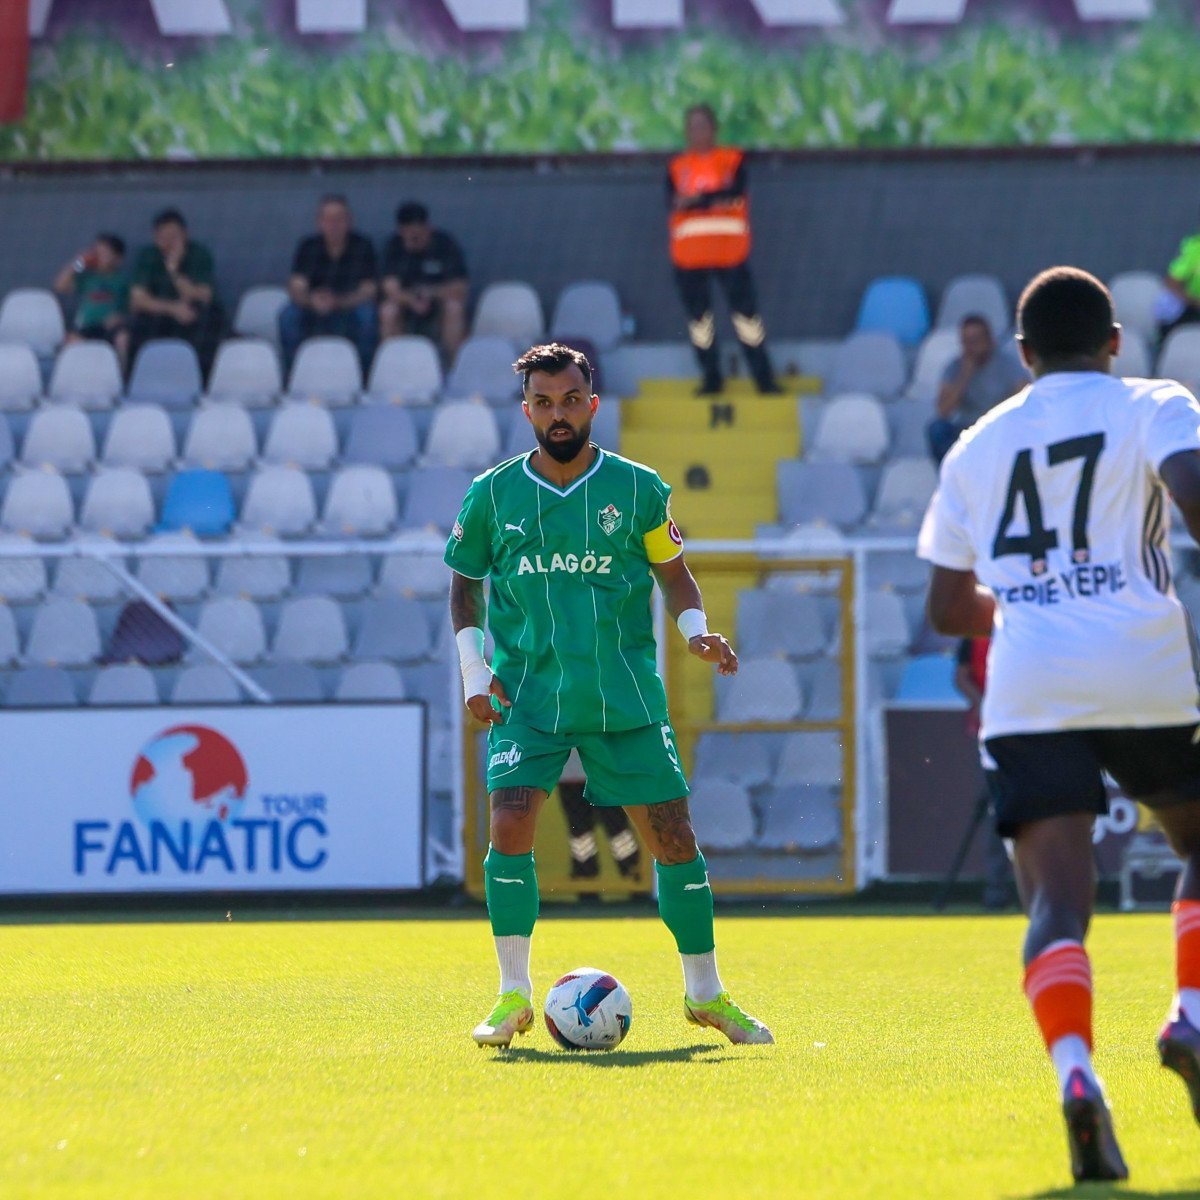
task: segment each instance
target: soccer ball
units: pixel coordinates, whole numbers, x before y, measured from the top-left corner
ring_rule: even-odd
[[[554,1040],[565,1049],[596,1050],[612,1049],[621,1043],[628,1032],[632,1021],[631,999],[625,987],[611,975],[593,968],[581,967],[559,978],[547,993],[544,1010],[546,1026]]]

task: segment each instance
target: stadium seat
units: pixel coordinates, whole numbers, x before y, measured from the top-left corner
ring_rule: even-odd
[[[462,467],[478,470],[495,464],[500,454],[501,446],[499,426],[491,409],[476,401],[451,401],[438,406],[434,411],[432,423],[426,440],[422,464],[430,466]]]
[[[18,557],[3,553],[0,557],[0,602],[17,604],[34,602],[42,597],[48,586],[48,574],[45,559],[32,555]],[[7,550],[33,548],[30,537],[11,533],[0,533],[0,548]]]
[[[866,514],[866,497],[862,482],[854,468],[845,463],[812,463],[783,460],[777,466],[780,518],[786,524],[805,524],[815,521],[822,521],[845,530],[851,529],[860,523]]]
[[[1200,385],[1200,325],[1184,325],[1172,331],[1164,341],[1155,370],[1159,377],[1175,380],[1191,388]]]
[[[422,336],[407,335],[384,340],[376,352],[363,398],[365,403],[379,403],[424,405],[432,403],[438,396],[443,386],[443,374],[437,348],[432,341]]]
[[[148,555],[138,557],[135,574],[141,584],[156,595],[174,602],[188,602],[198,600],[206,594],[210,584],[208,560],[200,555],[176,555],[164,556]],[[155,534],[146,545],[151,548],[158,546],[184,548],[197,545],[196,538],[190,532]]]
[[[393,542],[393,546],[407,541],[433,552],[388,553],[383,559],[379,575],[378,591],[382,595],[388,594],[414,596],[421,598],[442,598],[447,594],[450,578],[450,569],[443,563],[440,538],[421,531],[400,531]]]
[[[387,662],[358,662],[346,666],[339,676],[334,695],[335,700],[342,702],[360,702],[402,700],[406,695],[402,677],[394,664]]]
[[[124,585],[100,558],[89,556],[60,558],[55,569],[52,595],[88,600],[93,603],[107,603],[119,601],[124,596]],[[116,545],[111,536],[86,532],[76,535],[75,542],[82,547],[99,544],[110,548]],[[120,565],[125,564],[118,558]]]
[[[403,673],[406,690],[406,698],[424,701],[427,707],[429,727],[435,731],[448,725],[450,720],[450,680],[445,662],[437,662],[406,668]]]
[[[148,482],[140,471],[127,467],[100,468],[88,482],[79,512],[79,525],[82,530],[110,535],[119,539],[130,539],[144,537],[155,522],[154,502]]]
[[[779,739],[775,734],[710,732],[701,734],[696,743],[694,773],[698,777],[729,780],[748,788],[760,787],[771,779],[774,771],[773,750]]]
[[[890,434],[884,407],[873,395],[862,393],[838,395],[824,405],[809,454],[812,460],[872,464],[881,460],[887,454]]]
[[[472,336],[466,340],[460,348],[444,389],[446,399],[466,399],[481,398],[494,405],[501,405],[517,399],[519,392],[519,381],[512,368],[516,353],[511,342],[499,336]]]
[[[278,344],[279,336],[279,314],[288,302],[288,295],[285,288],[273,284],[249,287],[239,298],[233,321],[233,331],[238,336],[261,339]]]
[[[842,663],[837,659],[827,659],[801,665],[799,669],[805,701],[803,709],[803,719],[813,721],[826,721],[839,720],[842,714],[843,674]]]
[[[895,699],[909,703],[919,703],[966,708],[968,703],[955,686],[954,679],[956,664],[953,656],[946,654],[936,655],[925,655],[911,659],[905,664]]]
[[[209,380],[207,394],[210,399],[235,401],[243,406],[255,408],[272,405],[282,390],[282,379],[278,353],[273,343],[260,339],[237,338],[224,341],[219,347]]]
[[[239,522],[240,529],[267,533],[283,537],[301,536],[311,531],[316,519],[316,502],[311,481],[304,472],[293,466],[264,466],[252,476],[242,506]]]
[[[798,718],[802,708],[802,695],[799,683],[791,664],[781,657],[747,657],[741,663],[737,675],[728,678],[718,677],[716,684],[717,713],[720,720],[731,722],[774,721],[790,721]]]
[[[550,331],[553,340],[583,337],[591,341],[601,353],[614,349],[621,342],[623,322],[619,298],[612,284],[602,281],[589,280],[572,282],[559,293],[552,315]]]
[[[320,595],[333,596],[339,599],[356,599],[368,594],[374,582],[370,558],[365,554],[343,554],[304,557],[300,560],[294,591],[300,595]]]
[[[34,708],[73,707],[79,703],[75,688],[69,672],[60,667],[35,666],[12,672],[4,704],[10,708]]]
[[[24,659],[27,663],[73,667],[85,666],[96,661],[101,654],[101,641],[95,615],[91,607],[82,600],[51,596],[35,610],[25,649]]]
[[[915,456],[928,456],[929,450],[927,428],[933,417],[934,408],[932,402],[903,397],[887,406],[887,413],[891,442],[891,455],[900,457]]]
[[[154,675],[147,667],[137,663],[120,663],[103,666],[95,675],[86,702],[92,706],[152,706],[160,703]]]
[[[433,528],[448,534],[455,520],[472,480],[471,472],[450,467],[423,467],[413,471],[410,477],[402,525],[415,529]]]
[[[174,460],[176,451],[174,433],[170,419],[164,409],[154,404],[133,404],[123,406],[114,413],[106,434],[101,460],[105,466],[133,468],[143,472],[157,474],[167,470]]]
[[[0,529],[42,540],[57,540],[65,536],[73,521],[74,512],[69,489],[64,478],[51,468],[18,472],[10,477],[0,512]]]
[[[278,625],[271,649],[271,657],[276,661],[333,663],[346,657],[349,641],[344,617],[337,601],[327,596],[304,596],[286,601],[282,606]]]
[[[935,328],[928,333],[920,343],[912,376],[905,391],[907,397],[931,405],[938,394],[946,368],[962,352],[958,328]],[[931,419],[934,413],[930,411],[925,419]]]
[[[697,777],[693,782],[688,801],[689,810],[704,850],[720,851],[742,849],[752,842],[755,834],[753,814],[746,788],[730,780]]]
[[[536,291],[526,282],[496,282],[486,286],[478,298],[471,334],[478,336],[499,336],[523,347],[540,342],[544,339],[545,321],[542,306]]]
[[[96,447],[91,423],[82,409],[72,404],[62,404],[42,407],[32,415],[22,446],[21,463],[27,467],[51,467],[68,475],[85,472],[96,458]]]
[[[0,414],[0,474],[6,471],[13,465],[15,458],[15,446],[11,427],[8,420]]]
[[[749,657],[779,654],[795,658],[814,658],[826,652],[830,639],[818,600],[815,596],[777,590],[744,590],[737,595],[737,627],[739,651]]]
[[[873,552],[867,558],[867,578],[871,588],[891,587],[903,593],[919,593],[923,596],[928,584],[930,573],[929,564],[919,558],[910,550]]]
[[[912,639],[912,635],[903,601],[897,592],[886,590],[868,592],[866,599],[866,636],[868,653],[874,658],[895,658],[905,653]]]
[[[42,380],[37,358],[31,347],[23,343],[0,343],[0,412],[22,412],[30,410],[42,392]]]
[[[173,705],[239,704],[242,699],[242,689],[235,679],[221,666],[213,664],[202,664],[185,667],[176,678],[168,702]]]
[[[398,516],[398,505],[394,487],[389,475],[382,467],[365,464],[341,467],[333,475],[323,512],[320,531],[327,536],[378,537],[395,528]]]
[[[119,361],[113,347],[106,342],[94,340],[68,344],[60,351],[55,361],[46,393],[51,400],[70,402],[91,410],[109,409],[122,393],[123,388]]]
[[[782,851],[800,851],[813,853],[831,850],[840,845],[842,837],[842,818],[837,790],[803,786],[772,789],[760,801],[763,813],[763,827],[756,843],[764,849]]]
[[[239,538],[239,543],[278,549],[278,553],[234,554],[221,558],[217,567],[214,591],[220,595],[245,597],[259,601],[277,600],[291,588],[291,568],[284,552],[284,544],[274,537],[246,530]]]
[[[363,390],[362,370],[356,349],[350,339],[334,336],[310,337],[301,344],[288,379],[288,395],[299,400],[318,400],[330,406],[339,407],[352,404]]]
[[[257,453],[257,444],[252,420],[245,408],[233,401],[210,402],[205,403],[193,414],[185,436],[181,461],[184,466],[202,468],[207,470],[240,472],[249,468]]]
[[[232,492],[227,479],[220,472],[196,469],[181,471],[171,477],[163,504],[158,528],[162,531],[189,531],[200,537],[220,536],[229,532],[235,513]]]
[[[222,596],[206,601],[201,609],[196,626],[197,633],[235,663],[244,664],[257,662],[264,657],[266,650],[266,636],[261,613],[253,602],[245,598]],[[207,652],[195,645],[188,653],[189,661],[201,663],[208,659]]]
[[[196,350],[190,343],[180,338],[148,340],[140,349],[135,359],[127,391],[128,400],[157,404],[167,408],[185,408],[191,406],[203,389],[201,369]]]
[[[124,605],[117,619],[109,644],[105,660],[112,662],[135,661],[148,666],[163,666],[179,662],[187,649],[188,641],[181,632],[167,621],[147,602],[139,598],[133,598]]]
[[[904,350],[892,334],[873,332],[853,333],[838,347],[825,388],[826,394],[833,395],[850,392],[867,393],[885,399],[898,395],[908,381],[908,370]]]
[[[416,428],[410,413],[399,406],[374,406],[358,408],[352,413],[342,461],[348,464],[362,463],[379,465],[390,470],[402,469],[412,464],[418,454],[418,442]]]
[[[310,703],[321,702],[325,698],[319,675],[313,667],[304,662],[283,662],[256,668],[253,674],[255,680],[275,702],[294,703]]]
[[[923,288],[916,279],[906,276],[886,276],[873,279],[863,294],[854,328],[856,332],[879,332],[891,334],[904,345],[915,346],[920,342],[930,328],[930,316]]]
[[[310,471],[326,469],[337,455],[338,443],[336,428],[331,413],[317,402],[286,402],[273,416],[263,448],[262,461],[275,464],[291,464]]]
[[[62,311],[57,299],[51,291],[41,288],[16,288],[6,294],[0,306],[0,342],[17,342],[26,344],[41,358],[51,357],[64,340],[65,329]]]
[[[8,666],[17,662],[20,657],[18,634],[15,619],[11,610],[6,603],[0,603],[0,666]]]
[[[1153,345],[1158,339],[1158,322],[1155,315],[1156,302],[1165,289],[1162,277],[1154,272],[1139,270],[1116,273],[1109,282],[1116,318],[1123,327],[1125,334],[1136,332],[1147,345]]]
[[[432,638],[425,612],[417,600],[398,597],[388,597],[363,602],[358,631],[353,644],[352,657],[357,660],[385,660],[399,662],[417,662],[428,657],[432,649]]]
[[[783,738],[778,764],[773,776],[773,783],[776,788],[795,785],[832,787],[840,785],[843,775],[843,748],[840,734],[833,731],[786,734]]]
[[[893,458],[883,467],[874,507],[867,523],[872,529],[900,533],[915,532],[919,527],[937,484],[937,472],[930,459],[918,457]]]
[[[1152,368],[1152,359],[1146,340],[1142,334],[1133,328],[1123,328],[1119,354],[1112,360],[1111,371],[1115,376],[1129,378],[1145,378],[1150,376]]]
[[[948,282],[942,294],[935,323],[936,328],[957,329],[964,317],[978,314],[987,321],[995,338],[1000,339],[1012,325],[1013,317],[1002,283],[995,276],[983,274],[967,274],[955,277]]]

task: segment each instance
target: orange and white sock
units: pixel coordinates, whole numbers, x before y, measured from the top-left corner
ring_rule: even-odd
[[[1176,940],[1177,1008],[1195,1028],[1200,1028],[1200,900],[1180,900],[1172,905]]]
[[[1027,965],[1024,981],[1024,988],[1063,1089],[1073,1071],[1080,1070],[1092,1081],[1097,1081],[1091,1060],[1092,1042],[1092,983],[1090,961],[1082,943],[1062,939],[1049,945]]]

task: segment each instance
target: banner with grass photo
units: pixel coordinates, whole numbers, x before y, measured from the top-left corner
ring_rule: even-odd
[[[1192,79],[1200,54],[1200,17],[1183,0],[688,0],[255,0],[30,0],[29,80],[23,117],[0,127],[0,161],[148,160],[577,153],[665,150],[678,144],[682,108],[701,99],[715,105],[730,141],[761,149],[1038,146],[1104,143],[1179,143],[1200,138],[1200,91]]]

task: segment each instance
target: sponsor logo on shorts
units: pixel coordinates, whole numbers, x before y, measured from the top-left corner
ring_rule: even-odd
[[[598,521],[604,533],[610,536],[619,528],[622,522],[623,514],[611,503],[598,512]]]
[[[489,758],[488,765],[488,771],[503,774],[510,772],[522,761],[523,751],[519,744],[512,741],[498,741],[496,749]],[[498,772],[496,768],[507,768]]]

